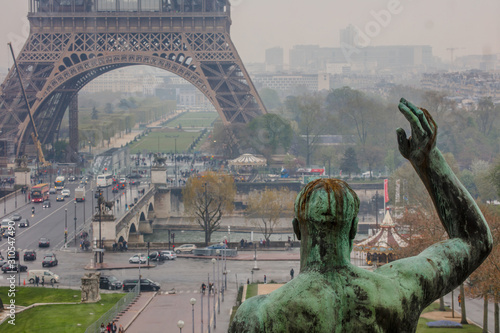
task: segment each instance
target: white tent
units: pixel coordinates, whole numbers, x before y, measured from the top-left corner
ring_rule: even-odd
[[[267,165],[267,161],[266,159],[261,157],[257,157],[251,154],[244,154],[233,160],[228,160],[229,166],[265,166]]]

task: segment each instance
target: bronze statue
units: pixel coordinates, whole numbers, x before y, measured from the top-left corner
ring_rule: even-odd
[[[485,219],[474,201],[452,171],[436,146],[437,126],[429,113],[402,99],[398,107],[411,125],[412,135],[408,139],[403,129],[397,129],[399,149],[402,155],[409,160],[427,188],[450,239],[433,245],[416,256],[391,262],[372,272],[350,265],[350,254],[357,229],[359,198],[344,181],[329,179],[319,179],[308,184],[299,194],[295,203],[296,217],[293,221],[294,230],[301,243],[301,271],[299,275],[282,287],[268,295],[256,296],[245,301],[238,310],[228,332],[234,333],[255,332],[415,332],[421,311],[436,299],[448,293],[460,284],[485,260],[492,248],[492,237]]]

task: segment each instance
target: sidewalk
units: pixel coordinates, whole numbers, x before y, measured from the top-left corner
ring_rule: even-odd
[[[118,315],[116,319],[118,328],[121,324],[126,331],[127,329],[147,306],[157,294],[156,292],[141,292],[137,298],[130,304],[129,308],[122,313]]]
[[[1,219],[7,218],[15,212],[21,208],[25,206],[31,204],[27,200],[27,195],[21,193],[21,190],[18,191],[0,199],[0,205]]]

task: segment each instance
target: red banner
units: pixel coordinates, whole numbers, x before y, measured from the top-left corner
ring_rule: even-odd
[[[388,179],[385,179],[384,182],[384,189],[385,203],[389,202],[388,185]]]

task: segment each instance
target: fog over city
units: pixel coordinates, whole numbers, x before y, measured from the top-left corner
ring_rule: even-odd
[[[349,1],[329,0],[232,0],[232,24],[231,36],[244,62],[263,62],[266,48],[278,46],[285,50],[285,63],[288,63],[288,50],[294,45],[318,45],[324,47],[340,47],[339,32],[350,24],[364,32],[362,45],[367,46],[394,45],[432,45],[433,54],[448,62],[450,58],[449,48],[457,48],[454,58],[470,54],[479,55],[500,53],[500,22],[498,18],[500,11],[500,1],[496,0],[467,1],[451,0],[440,1],[424,0],[419,1],[375,0],[370,1],[362,0]],[[26,17],[28,9],[28,0],[1,0],[0,26],[2,33],[0,37],[0,67],[4,68],[13,64],[6,44],[12,41],[18,54],[28,34],[28,25]]]

